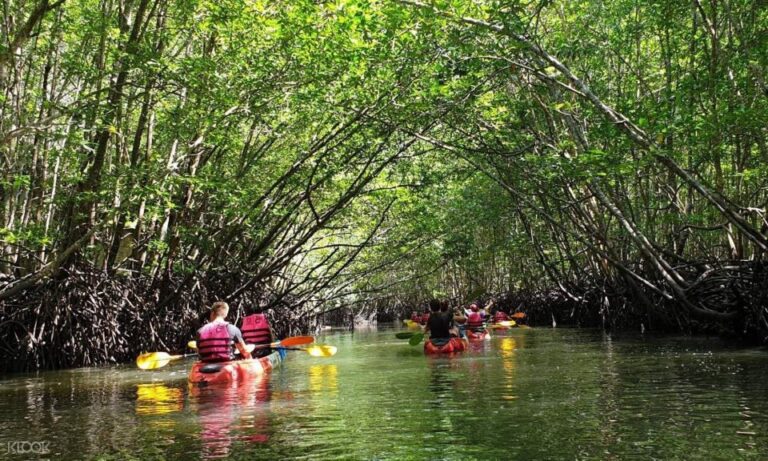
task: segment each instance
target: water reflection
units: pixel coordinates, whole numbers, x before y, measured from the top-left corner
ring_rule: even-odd
[[[430,375],[428,389],[433,393],[435,398],[429,401],[431,406],[440,407],[444,401],[455,399],[455,391],[458,380],[457,374],[451,369],[456,367],[452,366],[453,362],[450,358],[446,359],[441,357],[440,359],[434,359],[429,361]]]
[[[706,460],[765,459],[768,452],[768,353],[762,349],[739,349],[720,346],[711,339],[610,337],[599,332],[543,329],[526,331],[516,330],[494,338],[487,347],[450,356],[424,356],[423,350],[392,340],[392,331],[339,336],[328,342],[344,343],[346,352],[328,362],[298,354],[273,374],[238,387],[186,391],[187,364],[177,364],[149,375],[129,367],[44,373],[5,377],[0,392],[0,452],[9,440],[50,441],[50,459],[209,459],[226,457],[253,460],[298,459],[592,459],[697,459]]]
[[[271,413],[267,404],[271,399],[270,372],[251,380],[231,386],[212,386],[205,388],[190,385],[190,408],[197,414],[200,425],[201,459],[215,459],[226,458],[234,452],[233,447],[234,442],[246,444],[259,444],[268,442],[270,437],[270,421]]]
[[[499,349],[501,357],[501,361],[503,372],[503,390],[500,396],[501,400],[516,400],[517,396],[514,391],[515,387],[514,385],[516,364],[515,357],[515,351],[518,347],[517,340],[513,337],[503,337],[499,342]]]
[[[320,365],[313,365],[309,367],[309,388],[313,393],[317,393],[323,391],[333,395],[337,393],[337,382],[338,370],[336,364],[324,364]]]
[[[162,384],[138,384],[136,391],[136,414],[141,416],[154,415],[163,415],[182,411],[184,404],[184,398],[182,390],[178,388],[172,388]]]

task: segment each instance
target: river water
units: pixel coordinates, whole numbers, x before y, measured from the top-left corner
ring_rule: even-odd
[[[426,357],[422,350],[394,337],[395,329],[382,327],[378,330],[331,333],[317,341],[339,347],[333,358],[314,358],[301,351],[292,351],[281,367],[262,379],[233,389],[189,391],[185,378],[191,362],[182,362],[148,373],[129,366],[5,376],[0,381],[0,459],[61,459],[158,460],[169,459],[316,460],[337,459],[398,460],[581,459],[606,460],[647,459],[713,460],[768,459],[768,350],[728,346],[715,339],[671,337],[610,336],[599,331],[566,329],[515,329],[495,335],[492,340],[470,345],[470,350],[452,357]]]

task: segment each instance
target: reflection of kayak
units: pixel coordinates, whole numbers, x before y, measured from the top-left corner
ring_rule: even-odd
[[[488,330],[487,329],[479,332],[475,332],[468,329],[466,333],[467,334],[467,338],[471,341],[479,341],[487,339],[490,339]]]
[[[270,436],[272,423],[270,406],[264,404],[272,399],[270,384],[270,373],[265,373],[233,386],[190,386],[189,409],[198,416],[200,425],[201,459],[222,459],[234,454],[233,445],[238,444],[268,443]]]
[[[425,353],[430,354],[448,353],[464,351],[467,347],[468,344],[466,339],[462,339],[454,337],[447,341],[442,341],[430,339],[431,340],[426,341],[424,348]]]
[[[409,319],[407,319],[402,322],[409,328],[419,328],[420,326],[420,324],[419,323]]]
[[[512,328],[512,327],[508,325],[496,324],[492,324],[488,327],[494,330],[499,330],[503,331],[504,330],[508,330]]]
[[[188,378],[190,383],[203,386],[211,384],[230,383],[244,381],[260,376],[277,366],[281,363],[286,353],[284,349],[280,349],[262,358],[216,363],[209,363],[197,362],[193,365]]]

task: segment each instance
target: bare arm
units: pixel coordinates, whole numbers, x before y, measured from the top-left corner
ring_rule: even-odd
[[[234,344],[242,356],[246,359],[250,359],[252,358],[251,353],[247,350],[245,342],[241,339]]]

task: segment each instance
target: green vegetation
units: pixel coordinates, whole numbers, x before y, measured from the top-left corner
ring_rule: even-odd
[[[680,3],[625,1],[310,1],[6,0],[0,23],[0,149],[3,165],[0,180],[0,333],[9,341],[2,354],[38,366],[64,366],[127,359],[137,347],[151,349],[164,341],[183,341],[201,305],[221,297],[243,308],[256,303],[279,310],[282,332],[310,327],[322,313],[352,306],[356,309],[407,308],[432,294],[461,299],[505,292],[509,302],[567,321],[637,327],[728,330],[762,340],[768,332],[765,267],[768,145],[768,15],[759,2],[739,0]],[[122,352],[88,354],[61,332],[64,324],[77,329],[110,328],[120,337],[98,347]],[[177,324],[173,333],[161,326],[146,335],[147,325]],[[94,326],[93,317],[107,318],[109,326]],[[56,355],[78,356],[61,362]]]

